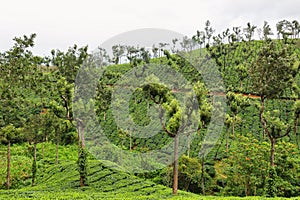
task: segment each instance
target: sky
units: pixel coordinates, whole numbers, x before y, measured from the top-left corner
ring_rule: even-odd
[[[253,0],[249,1],[237,0],[149,0],[70,0],[2,0],[0,6],[0,52],[7,50],[13,45],[13,38],[36,33],[37,35],[33,52],[39,55],[49,55],[52,49],[56,49],[65,50],[74,44],[81,46],[88,45],[93,50],[114,36],[125,32],[143,28],[154,28],[165,29],[177,32],[184,35],[191,36],[198,30],[202,30],[206,20],[210,20],[213,27],[218,33],[228,27],[237,26],[245,27],[248,21],[260,27],[263,26],[264,21],[268,21],[274,27],[273,32],[275,32],[275,23],[283,19],[300,21],[300,0]]]

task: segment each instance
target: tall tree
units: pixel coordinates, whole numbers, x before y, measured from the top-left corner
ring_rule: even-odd
[[[300,29],[300,25],[298,21],[297,20],[293,20],[292,23],[292,27],[294,38],[299,38]]]
[[[292,23],[286,20],[281,20],[283,21],[279,21],[276,25],[277,30],[279,39],[281,34],[282,36],[282,38],[286,41],[289,36],[293,36],[293,27]]]
[[[45,141],[45,133],[43,125],[44,122],[43,117],[41,113],[38,113],[30,115],[24,130],[27,141],[31,144],[33,144],[33,153],[32,172],[32,181],[31,185],[34,186],[35,184],[36,175],[37,169],[37,144]]]
[[[273,33],[269,24],[267,24],[269,23],[265,21],[263,27],[262,31],[263,37],[264,40],[268,40],[270,35],[273,35]]]
[[[6,189],[9,189],[11,184],[10,177],[11,177],[10,172],[11,174],[11,152],[10,148],[12,143],[14,143],[22,141],[21,133],[21,129],[19,128],[14,127],[14,125],[10,124],[1,129],[0,132],[0,139],[1,143],[3,143],[7,144],[7,168],[6,185]]]
[[[250,24],[252,23],[248,22],[247,25],[246,29],[245,27],[244,30],[245,36],[248,41],[251,41],[254,35],[255,31],[255,29],[258,27]]]
[[[7,153],[8,161],[7,189],[10,185],[10,144],[19,141],[24,141],[24,138],[20,139],[21,135],[19,131],[24,125],[29,115],[33,112],[35,112],[34,104],[35,104],[36,91],[34,90],[38,85],[39,79],[38,79],[40,64],[44,62],[44,59],[33,55],[30,48],[34,47],[34,40],[37,34],[32,34],[29,36],[18,37],[14,38],[14,44],[12,48],[0,55],[0,94],[1,98],[0,105],[0,127],[2,134],[2,138],[8,145]]]
[[[287,88],[292,86],[294,82],[294,78],[297,73],[300,65],[296,62],[296,58],[290,48],[292,48],[287,44],[283,44],[281,48],[278,48],[278,45],[276,41],[267,41],[259,53],[257,58],[251,65],[249,70],[250,78],[252,82],[252,88],[257,92],[260,97],[260,121],[262,125],[264,131],[267,135],[270,141],[271,146],[270,149],[270,166],[274,167],[275,165],[274,161],[275,143],[277,139],[285,136],[289,133],[289,129],[284,132],[277,131],[279,124],[282,129],[281,131],[285,131],[283,125],[277,118],[272,118],[266,115],[265,104],[266,99],[275,99],[281,96]],[[269,122],[270,126],[267,126]]]
[[[80,185],[81,187],[85,185],[86,170],[87,158],[87,154],[84,148],[84,123],[82,119],[74,117],[73,108],[74,89],[75,85],[75,79],[80,68],[84,63],[88,57],[88,47],[86,46],[79,48],[75,45],[71,48],[69,48],[67,52],[62,52],[58,50],[52,50],[52,58],[51,60],[52,64],[58,68],[56,75],[56,79],[58,80],[58,88],[59,88],[54,96],[56,97],[54,101],[52,101],[52,108],[54,108],[54,111],[57,116],[62,119],[69,120],[70,123],[64,123],[67,125],[71,125],[71,127],[65,127],[67,128],[71,128],[71,130],[77,128],[78,142],[78,168],[80,176]]]

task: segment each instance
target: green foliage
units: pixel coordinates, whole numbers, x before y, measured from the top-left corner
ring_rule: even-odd
[[[274,167],[270,167],[268,170],[268,178],[266,180],[267,184],[266,182],[266,196],[269,197],[276,197],[277,191],[276,183],[277,181],[277,176],[276,171]]]
[[[281,44],[281,48],[278,48],[278,41],[271,41],[269,42],[265,42],[263,46],[260,50],[257,57],[251,65],[249,69],[250,78],[252,85],[253,89],[256,90],[258,95],[263,98],[271,98],[278,97],[278,95],[282,95],[284,91],[292,86],[294,79],[299,69],[299,65],[296,61],[297,58],[292,49],[290,45],[285,44]]]
[[[198,193],[201,187],[201,170],[202,168],[200,162],[195,158],[191,158],[184,155],[180,157],[179,162],[178,171],[179,189],[192,192],[194,193]],[[168,170],[170,171],[173,169],[171,168]]]
[[[219,171],[222,171],[223,181],[226,181],[226,186],[223,192],[228,195],[248,196],[251,195],[270,195],[271,197],[278,196],[297,196],[298,184],[295,183],[298,179],[299,158],[295,145],[285,142],[279,142],[276,146],[276,156],[278,160],[275,163],[276,167],[270,168],[268,164],[269,146],[266,142],[260,142],[249,134],[246,136],[240,136],[236,138],[236,143],[230,148],[227,159],[223,159]],[[286,169],[289,169],[287,174]]]
[[[37,169],[36,159],[35,161],[34,159],[32,163],[32,168],[31,173],[32,171],[32,177],[36,177]]]
[[[268,146],[266,142],[261,143],[250,135],[244,136],[240,136],[236,138],[237,141],[231,146],[228,154],[228,158],[223,160],[225,170],[224,170],[226,178],[226,186],[224,190],[225,194],[230,195],[246,196],[255,195],[263,195],[262,187],[264,189],[264,180],[267,173]]]
[[[78,171],[80,176],[81,179],[82,177],[82,182],[83,186],[86,186],[88,183],[87,177],[88,171],[88,162],[87,153],[85,149],[81,147],[80,149],[79,147],[79,154],[77,163],[78,167]]]
[[[201,166],[196,158],[201,147],[201,142],[206,133],[206,128],[210,121],[212,106],[216,97],[226,95],[228,102],[226,126],[236,132],[234,140],[227,141],[228,152],[225,152],[225,127],[219,141],[204,162],[204,173],[206,194],[247,196],[252,195],[261,195],[287,197],[300,196],[299,174],[300,164],[299,151],[295,144],[299,144],[299,103],[297,99],[299,95],[299,41],[288,38],[297,35],[297,31],[287,32],[289,28],[298,24],[285,21],[279,23],[278,32],[285,40],[270,40],[271,29],[267,22],[262,29],[265,41],[252,41],[254,31],[257,27],[248,23],[246,29],[246,41],[243,41],[240,27],[233,27],[233,33],[228,29],[221,34],[214,36],[214,31],[208,20],[204,31],[199,31],[193,39],[201,46],[206,46],[209,54],[217,63],[227,90],[226,94],[208,91],[201,77],[205,71],[198,72],[184,57],[171,54],[160,45],[159,54],[164,53],[165,57],[150,59],[151,55],[145,48],[128,47],[117,45],[113,48],[114,54],[113,62],[119,64],[125,56],[131,63],[119,65],[111,65],[107,67],[97,85],[95,108],[100,123],[113,146],[104,143],[101,147],[96,143],[91,150],[94,155],[102,156],[100,148],[113,153],[100,158],[111,160],[124,166],[134,163],[139,159],[143,160],[142,164],[152,167],[158,164],[147,158],[138,158],[131,160],[120,157],[118,149],[142,152],[159,148],[169,141],[168,135],[161,131],[155,137],[143,138],[132,137],[130,130],[121,130],[115,123],[111,108],[111,95],[114,90],[114,84],[127,72],[137,66],[152,63],[167,65],[181,74],[192,83],[199,105],[199,113],[190,114],[188,109],[179,104],[174,95],[183,82],[175,79],[172,90],[166,85],[159,84],[158,77],[150,75],[143,86],[135,91],[130,101],[130,114],[134,122],[144,127],[150,123],[149,110],[161,106],[165,119],[164,128],[173,136],[179,129],[180,122],[187,123],[189,117],[199,121],[198,132],[190,134],[195,137],[188,151],[189,157],[184,156],[179,159],[179,188],[200,194]],[[31,35],[13,39],[15,43],[11,49],[0,54],[0,109],[0,139],[3,144],[12,143],[11,182],[12,188],[21,188],[29,185],[30,172],[37,177],[35,188],[25,188],[8,192],[0,191],[2,199],[22,198],[49,199],[53,198],[84,199],[88,198],[103,199],[117,198],[122,199],[160,199],[164,198],[181,199],[198,199],[203,197],[180,191],[177,197],[170,196],[171,189],[136,177],[131,174],[117,171],[126,169],[108,161],[95,162],[82,147],[78,150],[76,146],[63,146],[76,142],[77,138],[73,109],[77,106],[84,108],[87,112],[93,109],[93,102],[79,102],[73,106],[75,77],[80,67],[88,56],[87,47],[79,48],[75,45],[64,52],[57,50],[52,51],[52,58],[43,58],[33,55],[30,48],[34,46],[35,33]],[[274,167],[268,167],[269,147],[260,122],[262,116],[266,123],[265,130],[270,130],[270,136],[276,138]],[[172,178],[164,176],[172,168],[165,168],[152,174],[143,176],[169,186]],[[6,147],[0,145],[0,184],[4,186],[6,167]],[[31,159],[32,147],[21,143],[26,139],[31,143],[37,143],[37,161]],[[60,164],[55,167],[55,146],[45,141],[49,141],[64,145],[58,147],[60,154]],[[187,51],[194,46],[190,39],[185,38],[181,45]],[[261,105],[258,101],[259,97],[265,99],[265,109],[260,117]],[[84,179],[85,187],[79,188],[78,172]],[[194,106],[194,98],[188,97],[186,102],[189,108]],[[194,53],[205,55],[201,50]],[[136,166],[135,170],[139,170],[143,166]],[[214,83],[217,91],[219,83]],[[292,126],[295,134],[290,134]],[[100,55],[107,56],[103,50]],[[222,199],[236,199],[230,197]]]

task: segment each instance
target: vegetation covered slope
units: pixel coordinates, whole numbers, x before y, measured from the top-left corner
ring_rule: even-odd
[[[269,39],[270,29],[268,23],[264,24],[261,41],[252,41],[253,31],[256,27],[248,24],[244,36],[239,27],[234,27],[231,33],[229,29],[216,36],[208,21],[203,32],[198,32],[192,39],[184,38],[180,44],[184,52],[192,51],[201,58],[201,65],[209,58],[213,59],[224,82],[224,92],[217,81],[213,87],[216,91],[210,91],[202,76],[205,71],[198,71],[178,52],[171,47],[171,53],[165,48],[166,44],[160,44],[159,48],[154,46],[151,53],[144,48],[117,45],[113,47],[114,58],[110,59],[102,48],[97,52],[100,56],[104,71],[102,78],[97,80],[96,101],[78,101],[73,91],[79,87],[75,83],[75,78],[80,67],[89,56],[86,47],[79,48],[75,45],[65,52],[53,50],[50,57],[35,57],[29,49],[34,46],[34,35],[14,39],[15,43],[11,49],[0,54],[1,77],[0,82],[1,105],[0,120],[1,158],[1,181],[5,189],[23,188],[6,192],[1,190],[3,197],[18,195],[36,195],[36,199],[44,195],[50,197],[56,189],[65,198],[72,194],[80,198],[92,191],[96,195],[119,198],[136,196],[141,193],[142,198],[167,198],[171,191],[164,186],[174,186],[172,191],[175,195],[179,189],[205,195],[292,197],[299,196],[300,181],[299,132],[300,105],[299,96],[299,40],[299,24],[295,22],[280,21],[277,28],[280,40]],[[117,89],[114,84],[119,81],[126,72],[138,68],[143,69],[152,64],[168,67],[176,71],[192,84],[199,107],[197,114],[190,112],[188,108],[181,105],[175,97],[187,90],[179,90],[180,86],[185,84],[178,79],[172,79],[173,89],[161,84],[157,76],[150,74],[148,82],[138,87],[129,101],[129,112],[135,123],[144,126],[150,123],[149,110],[155,108],[160,112],[159,118],[165,117],[166,121],[158,123],[161,127],[154,137],[142,138],[134,136],[130,130],[118,127],[111,106],[112,102],[111,93]],[[135,175],[117,171],[106,161],[97,162],[89,154],[89,149],[100,160],[110,160],[120,166],[116,168],[126,171],[127,166],[134,166],[133,170],[139,171],[146,166],[152,170],[159,164],[148,158],[130,159],[123,154],[140,153],[159,148],[174,140],[174,164],[155,171],[139,173]],[[224,127],[219,139],[212,150],[205,158],[199,157],[199,152],[211,120],[213,106],[221,106],[215,101],[217,97],[226,97],[227,112],[218,116],[225,119]],[[105,136],[109,139],[108,143],[97,143],[94,130],[90,131],[85,123],[89,116],[83,118],[72,111],[79,106],[88,112],[95,104],[97,120],[104,129]],[[187,145],[186,153],[177,160],[176,143],[180,128],[180,122],[187,125],[193,117],[198,123],[198,127],[181,142]],[[179,196],[174,198],[195,197],[191,194],[179,191]],[[86,147],[87,142],[95,142],[93,150]],[[194,51],[198,47],[205,47],[205,51]],[[129,63],[120,65],[125,56]],[[193,98],[188,98],[190,105],[194,105]],[[137,78],[144,74],[134,74]],[[173,40],[174,47],[178,40]],[[158,68],[158,73],[165,69]],[[56,145],[49,145],[49,141]]]

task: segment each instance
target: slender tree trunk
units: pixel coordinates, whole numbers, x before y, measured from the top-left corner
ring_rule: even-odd
[[[10,150],[10,141],[8,141],[7,150],[7,173],[6,184],[6,188],[9,189],[10,187],[10,163],[11,159]]]
[[[78,120],[77,122],[78,124],[77,130],[78,132],[78,159],[81,157],[80,152],[84,150],[85,146],[84,135],[84,128],[82,123],[83,122]],[[80,187],[86,186],[85,185],[85,179],[86,177],[84,175],[80,174]]]
[[[37,148],[37,144],[38,143],[34,142],[34,160],[36,163],[37,157],[37,150],[36,152]]]
[[[275,152],[275,138],[274,137],[270,137],[271,144],[270,159],[270,163],[271,167],[274,167],[275,166],[274,162],[275,158],[274,156]]]
[[[263,118],[264,108],[264,99],[265,98],[261,97],[261,101],[260,116],[260,121],[262,125],[263,129],[263,140],[265,137],[265,130],[266,126],[265,122]]]
[[[187,156],[190,157],[190,134],[188,134],[187,141]]]
[[[84,185],[84,177],[82,176],[80,176],[80,187],[83,187]]]
[[[203,156],[201,163],[202,169],[201,178],[201,182],[202,194],[205,195],[205,180],[204,173],[205,171],[204,166],[205,168],[204,163],[204,158]]]
[[[173,194],[175,195],[177,194],[178,186],[178,152],[179,140],[179,136],[178,136],[179,134],[177,133],[174,138],[174,159],[173,176]]]
[[[263,118],[264,108],[265,104],[264,106],[264,98],[261,97],[261,103],[260,116],[260,120],[263,127],[263,139],[266,132],[267,132],[267,134],[269,138],[271,144],[270,155],[270,166],[273,167],[275,166],[274,162],[275,158],[275,145],[276,139],[267,131],[267,127],[266,122]]]
[[[81,121],[76,122],[78,123],[77,129],[78,135],[78,156],[80,156],[80,150],[82,147],[83,149],[85,145],[84,136],[84,131],[83,126]]]
[[[245,194],[246,196],[250,196],[251,194],[250,182],[249,177],[246,177],[245,190]]]

